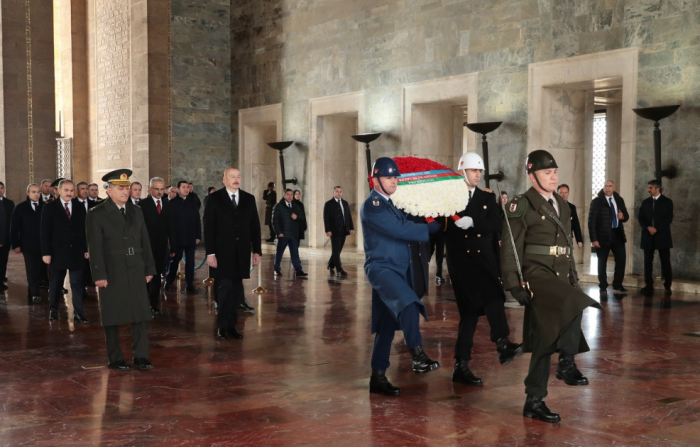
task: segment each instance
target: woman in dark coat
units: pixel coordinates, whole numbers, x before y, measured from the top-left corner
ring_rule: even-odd
[[[301,190],[295,190],[294,195],[293,204],[298,206],[301,211],[302,222],[300,222],[299,229],[299,239],[301,240],[305,239],[305,232],[308,226],[307,223],[305,209],[304,205],[301,201]]]

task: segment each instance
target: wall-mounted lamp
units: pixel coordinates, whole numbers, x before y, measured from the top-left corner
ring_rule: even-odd
[[[642,108],[632,109],[639,117],[654,121],[654,129],[653,134],[654,142],[655,170],[654,174],[657,181],[661,183],[662,177],[666,177],[672,180],[677,174],[677,168],[672,166],[665,170],[661,170],[661,134],[659,126],[659,121],[671,115],[677,111],[680,105],[674,105],[670,106],[665,106]]]
[[[464,126],[476,133],[482,134],[482,147],[485,170],[485,176],[486,187],[489,188],[490,180],[495,180],[498,182],[502,181],[504,177],[504,173],[501,171],[495,174],[489,174],[489,162],[487,134],[497,129],[503,122],[485,122],[483,123],[464,123]]]
[[[366,147],[366,163],[368,176],[371,176],[372,160],[371,156],[370,143],[376,140],[382,133],[365,133],[361,134],[351,135],[353,139],[361,143],[365,143]]]
[[[294,141],[285,141],[281,142],[276,142],[266,143],[271,148],[279,151],[279,156],[281,171],[283,186],[285,190],[287,182],[295,185],[297,184],[297,180],[296,176],[291,179],[286,179],[285,172],[284,162],[283,151],[294,143]]]

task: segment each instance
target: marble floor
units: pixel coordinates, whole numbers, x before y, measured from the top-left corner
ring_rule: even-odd
[[[451,285],[433,286],[424,300],[431,322],[422,324],[425,351],[443,364],[441,370],[420,376],[412,374],[409,355],[398,332],[387,376],[403,391],[399,399],[368,394],[369,361],[373,339],[369,334],[370,288],[362,272],[362,259],[350,253],[345,258],[348,279],[329,278],[324,268],[328,252],[304,250],[304,268],[311,274],[308,280],[294,280],[288,258],[283,263],[284,277],[273,280],[269,245],[263,260],[263,295],[250,293],[258,281],[246,281],[247,299],[257,312],[240,316],[239,324],[244,340],[215,341],[211,298],[201,283],[206,269],[197,270],[200,293],[191,295],[173,291],[162,297],[163,315],[148,324],[154,370],[122,373],[108,370],[96,296],[91,292],[84,303],[90,324],[71,327],[64,304],[58,322],[48,323],[48,304],[27,305],[23,263],[19,255],[10,253],[9,289],[0,305],[0,445],[66,446],[199,445],[283,446],[300,445],[365,446],[375,445],[488,446],[621,446],[700,445],[700,308],[699,295],[676,293],[669,300],[660,293],[644,299],[635,288],[623,299],[611,298],[603,303],[604,313],[590,308],[584,312],[583,327],[592,352],[577,356],[577,363],[592,384],[585,387],[569,387],[551,377],[547,405],[562,415],[562,423],[551,425],[521,417],[529,353],[506,366],[499,366],[485,318],[478,325],[472,370],[484,380],[484,387],[476,388],[450,383],[458,316]],[[509,303],[507,312],[514,342],[521,340],[523,310]],[[124,327],[122,343],[126,358],[131,358],[130,337]],[[586,290],[598,300],[596,284],[586,284]]]

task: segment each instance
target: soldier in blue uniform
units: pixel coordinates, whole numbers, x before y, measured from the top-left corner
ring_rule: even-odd
[[[404,334],[406,344],[411,354],[413,371],[417,374],[437,370],[440,364],[432,360],[424,353],[419,325],[419,313],[426,317],[425,308],[413,289],[413,266],[411,260],[411,242],[428,242],[430,230],[438,231],[441,226],[437,222],[427,225],[408,221],[405,214],[396,208],[390,198],[397,189],[399,170],[393,159],[384,157],[377,159],[372,169],[373,189],[361,208],[360,214],[364,236],[364,248],[366,256],[365,273],[372,287],[372,333],[376,333],[371,365],[370,393],[398,396],[401,391],[389,382],[384,373],[390,364],[389,355],[395,331],[401,329]]]

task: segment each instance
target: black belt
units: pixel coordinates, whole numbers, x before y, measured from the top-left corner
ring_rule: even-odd
[[[554,246],[549,246],[529,244],[525,248],[524,253],[539,255],[558,256],[564,256],[570,254],[568,247]]]
[[[111,251],[107,254],[112,255],[125,255],[130,256],[128,255],[142,254],[143,252],[143,248],[139,248],[129,247],[122,251]]]

